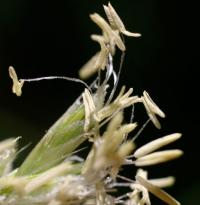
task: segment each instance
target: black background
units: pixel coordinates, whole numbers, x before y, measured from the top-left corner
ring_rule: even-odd
[[[26,78],[55,75],[63,75],[71,77],[78,77],[78,69],[99,49],[98,45],[90,40],[89,35],[100,31],[89,18],[90,13],[97,12],[104,15],[102,4],[108,1],[76,0],[72,1],[62,0],[55,1],[11,0],[0,0],[0,139],[8,137],[23,136],[21,146],[32,142],[29,148],[30,150],[46,131],[51,124],[58,118],[83,90],[81,85],[69,82],[57,81],[48,81],[25,84],[22,97],[18,98],[11,93],[11,81],[8,76],[8,66],[13,65],[21,78]],[[199,205],[198,193],[200,195],[199,140],[199,81],[198,71],[199,67],[199,54],[197,42],[199,37],[197,32],[199,25],[197,6],[193,1],[181,1],[137,0],[111,1],[122,18],[128,30],[142,33],[142,38],[126,38],[127,51],[120,82],[121,85],[125,84],[129,87],[134,87],[136,94],[141,95],[143,90],[147,90],[156,102],[167,114],[167,119],[161,120],[163,129],[158,131],[150,123],[136,143],[140,145],[154,138],[174,132],[183,132],[183,137],[181,141],[177,142],[172,146],[182,148],[186,154],[182,159],[149,169],[152,177],[158,176],[173,175],[177,177],[177,185],[169,191],[185,204]],[[135,113],[135,120],[143,123],[147,117],[142,117],[145,113],[139,105],[139,111]]]

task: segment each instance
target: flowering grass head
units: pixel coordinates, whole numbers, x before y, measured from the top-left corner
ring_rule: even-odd
[[[184,153],[178,149],[171,149],[160,151],[159,149],[177,140],[181,137],[180,133],[171,134],[154,140],[146,144],[139,148],[136,145],[135,140],[138,135],[136,128],[141,126],[131,118],[130,122],[124,122],[124,113],[128,107],[132,107],[139,103],[143,105],[149,118],[148,122],[152,121],[156,128],[160,129],[161,127],[158,117],[164,118],[165,114],[156,104],[152,99],[147,91],[143,92],[142,96],[135,95],[132,88],[127,89],[124,85],[120,90],[118,95],[116,95],[123,59],[126,48],[123,35],[131,37],[140,37],[140,34],[131,32],[126,29],[123,22],[111,4],[109,2],[108,5],[104,5],[104,10],[108,19],[108,22],[100,15],[96,13],[90,15],[91,20],[101,29],[101,34],[92,34],[90,38],[99,44],[100,49],[79,71],[80,78],[85,79],[96,73],[99,73],[94,82],[90,85],[79,79],[60,76],[41,77],[34,79],[18,79],[17,75],[13,67],[9,67],[9,74],[13,81],[13,92],[20,97],[22,85],[26,82],[54,79],[64,79],[80,83],[85,86],[85,89],[71,107],[57,120],[18,168],[12,169],[12,163],[17,154],[17,144],[18,138],[14,139],[9,139],[0,143],[0,204],[9,205],[106,205],[112,205],[116,204],[131,205],[150,205],[151,203],[149,192],[154,195],[169,205],[180,205],[178,201],[161,189],[174,184],[175,178],[171,176],[155,179],[148,178],[149,173],[143,167],[160,164],[179,157]],[[114,61],[116,49],[121,50],[122,56],[119,71],[115,70]],[[79,147],[84,141],[89,141],[87,158],[82,158]],[[121,175],[121,170],[128,166],[133,170],[131,179]],[[127,193],[121,196],[120,191],[123,187],[127,187]]]

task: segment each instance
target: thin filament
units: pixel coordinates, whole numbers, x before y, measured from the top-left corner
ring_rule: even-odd
[[[91,89],[85,82],[81,80],[76,78],[72,78],[64,76],[49,76],[45,77],[41,77],[29,79],[20,79],[23,80],[26,82],[32,82],[37,81],[48,80],[61,79],[74,82],[80,83],[84,85],[87,89],[91,91]]]

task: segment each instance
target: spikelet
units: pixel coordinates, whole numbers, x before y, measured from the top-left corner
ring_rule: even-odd
[[[171,134],[155,140],[142,146],[133,153],[135,147],[134,140],[137,138],[129,139],[128,135],[135,130],[137,126],[137,122],[133,122],[133,114],[130,121],[125,123],[123,117],[125,109],[138,103],[143,103],[149,117],[153,123],[157,128],[161,128],[157,116],[164,118],[165,114],[155,103],[145,90],[142,97],[133,94],[133,88],[126,90],[125,86],[122,87],[117,97],[113,99],[116,90],[126,48],[122,34],[128,36],[139,37],[140,33],[134,33],[127,31],[123,22],[111,4],[104,5],[104,10],[108,19],[109,23],[102,17],[96,13],[90,15],[91,20],[100,28],[102,33],[99,35],[91,35],[91,39],[99,44],[100,50],[83,66],[79,72],[80,77],[86,79],[98,71],[98,77],[89,87],[83,80],[61,76],[54,76],[42,77],[31,79],[18,79],[17,75],[13,67],[9,67],[9,74],[13,81],[12,91],[19,97],[22,93],[22,87],[25,82],[29,82],[53,79],[63,79],[81,83],[86,87],[84,91],[75,102],[48,131],[23,162],[21,166],[14,170],[12,166],[13,161],[17,154],[16,147],[18,138],[6,140],[0,143],[0,205],[62,205],[66,204],[71,205],[113,205],[117,204],[128,205],[151,205],[149,193],[151,193],[170,205],[180,205],[180,203],[161,189],[161,188],[170,186],[174,184],[175,178],[171,176],[162,178],[152,179],[148,179],[148,172],[138,167],[153,165],[169,161],[181,156],[184,153],[178,149],[159,151],[155,151],[177,140],[181,137],[180,133]],[[92,144],[86,159],[78,156],[76,148],[87,139]],[[131,179],[121,175],[121,170],[124,165],[130,165],[138,170]],[[121,57],[120,68],[118,72],[115,70],[114,57],[117,47],[121,52]],[[124,195],[120,196],[118,187],[125,187],[130,190]],[[114,195],[112,191],[118,191]],[[111,90],[110,97],[108,91]],[[112,76],[114,80],[112,84]],[[121,178],[120,182],[117,178]]]

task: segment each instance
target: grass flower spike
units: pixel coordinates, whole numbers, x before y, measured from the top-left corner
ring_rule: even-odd
[[[10,139],[0,142],[0,205],[113,205],[117,204],[126,205],[151,205],[151,193],[167,204],[172,205],[179,205],[180,203],[162,189],[173,185],[175,181],[174,176],[161,177],[154,179],[149,178],[150,173],[140,167],[160,164],[180,157],[184,152],[178,149],[158,150],[181,138],[181,133],[171,134],[154,140],[138,148],[135,141],[146,123],[142,126],[133,120],[133,113],[130,120],[124,120],[124,113],[126,113],[128,108],[134,107],[139,103],[143,105],[149,118],[147,122],[152,121],[156,128],[161,128],[161,124],[158,120],[157,116],[164,118],[165,114],[155,103],[145,90],[141,96],[135,94],[133,88],[118,87],[119,78],[126,48],[123,35],[135,37],[142,36],[138,33],[134,33],[130,32],[125,28],[124,24],[110,2],[108,5],[103,7],[108,19],[108,23],[103,17],[96,13],[90,15],[91,20],[101,29],[101,33],[91,35],[91,39],[99,44],[100,50],[80,69],[79,74],[80,78],[85,79],[98,72],[98,75],[91,85],[79,79],[62,76],[51,76],[28,79],[18,79],[17,75],[13,67],[9,67],[9,74],[13,81],[12,91],[18,96],[22,94],[21,90],[24,82],[31,82],[43,80],[62,79],[83,84],[84,90],[77,99],[67,110],[49,129],[25,159],[19,167],[13,168],[13,162],[18,153],[17,148],[17,143],[19,138],[14,139]],[[121,61],[118,71],[114,63],[115,55],[117,48],[121,53]],[[124,176],[122,170],[129,167],[132,175]],[[87,141],[85,149],[86,157],[81,156],[82,144]],[[126,194],[121,194],[124,187],[126,187]],[[142,127],[138,132],[137,127]],[[118,96],[115,90],[119,90]]]

